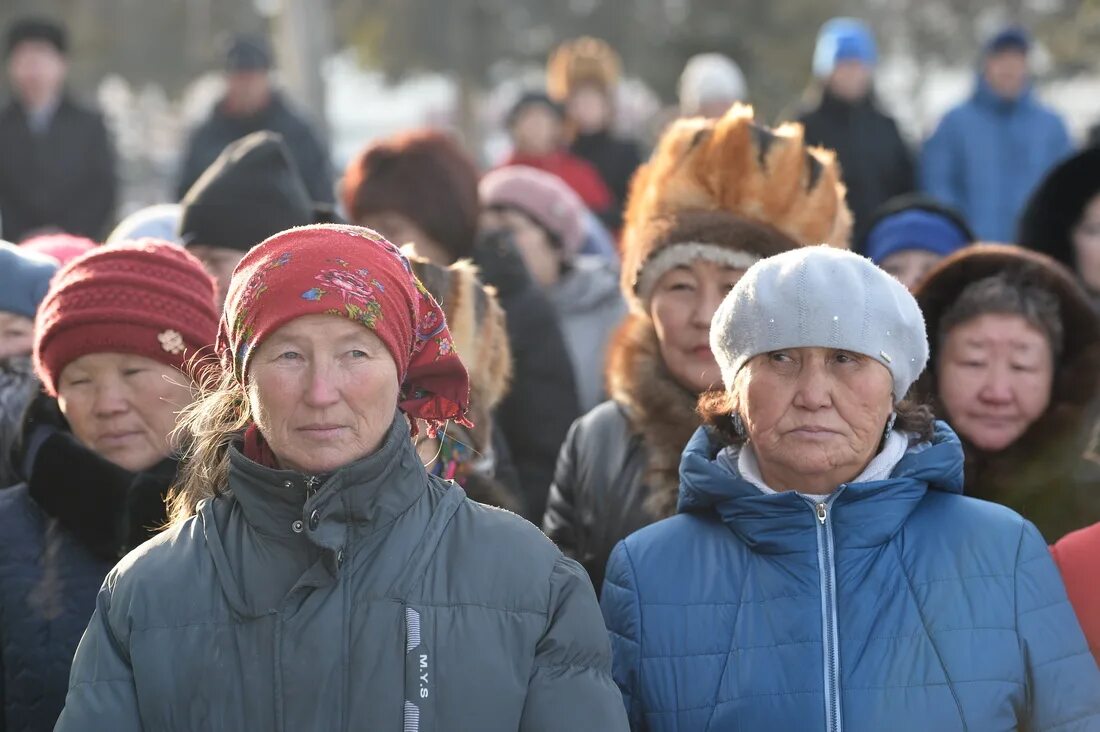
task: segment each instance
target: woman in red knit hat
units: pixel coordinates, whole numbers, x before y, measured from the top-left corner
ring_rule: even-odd
[[[168,530],[118,565],[105,582],[92,620],[78,650],[58,730],[413,730],[474,729],[486,732],[627,729],[621,698],[610,677],[610,648],[592,589],[578,564],[565,558],[535,527],[510,513],[471,502],[459,486],[427,473],[409,436],[420,426],[437,435],[454,422],[468,427],[469,380],[439,305],[413,274],[401,251],[371,230],[351,226],[323,225],[290,229],[252,248],[234,272],[216,344],[222,372],[185,418],[188,461]]]
[[[166,522],[165,498],[178,469],[169,440],[179,412],[194,396],[188,372],[202,350],[212,345],[218,328],[213,283],[196,258],[166,241],[144,241],[98,248],[73,260],[56,274],[37,312],[33,362],[44,392],[28,409],[16,467],[26,482],[0,492],[0,662],[6,671],[0,684],[4,706],[0,729],[51,729],[63,707],[71,658],[95,606],[96,594],[108,570],[122,555],[147,539]]]

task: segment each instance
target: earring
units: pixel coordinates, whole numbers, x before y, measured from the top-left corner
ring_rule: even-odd
[[[896,422],[897,416],[897,412],[892,412],[887,422],[886,427],[884,433],[885,437],[889,435],[893,429]]]
[[[747,434],[743,420],[739,413],[734,412],[731,416],[733,428],[736,435],[741,439],[745,439]]]

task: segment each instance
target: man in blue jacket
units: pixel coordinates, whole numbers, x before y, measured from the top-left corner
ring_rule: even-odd
[[[926,192],[961,211],[981,241],[1013,242],[1017,218],[1030,194],[1048,170],[1073,150],[1064,122],[1054,111],[1043,105],[1034,97],[1028,66],[1031,39],[1023,28],[1010,27],[995,35],[987,44],[983,53],[981,74],[972,97],[947,113],[924,147],[921,162],[921,185]]]

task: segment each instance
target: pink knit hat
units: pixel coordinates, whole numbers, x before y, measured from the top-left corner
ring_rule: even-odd
[[[584,242],[584,227],[585,205],[574,191],[557,176],[528,166],[503,166],[483,176],[479,189],[483,207],[508,207],[520,210],[557,238],[561,244],[566,259],[570,259],[580,251]]]

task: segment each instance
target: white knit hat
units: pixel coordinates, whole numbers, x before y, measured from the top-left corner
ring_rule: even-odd
[[[729,390],[738,371],[754,356],[788,348],[811,347],[836,348],[868,356],[887,366],[893,377],[895,399],[902,400],[927,364],[929,348],[923,315],[915,299],[897,280],[860,255],[826,246],[813,246],[796,249],[764,259],[752,266],[724,300],[711,323],[710,344],[720,366],[725,387]]]
[[[741,68],[729,57],[716,53],[704,53],[692,57],[686,65],[679,80],[678,94],[680,102],[681,114],[688,116],[700,114],[705,104],[716,102],[731,103],[748,100],[747,84]]]

